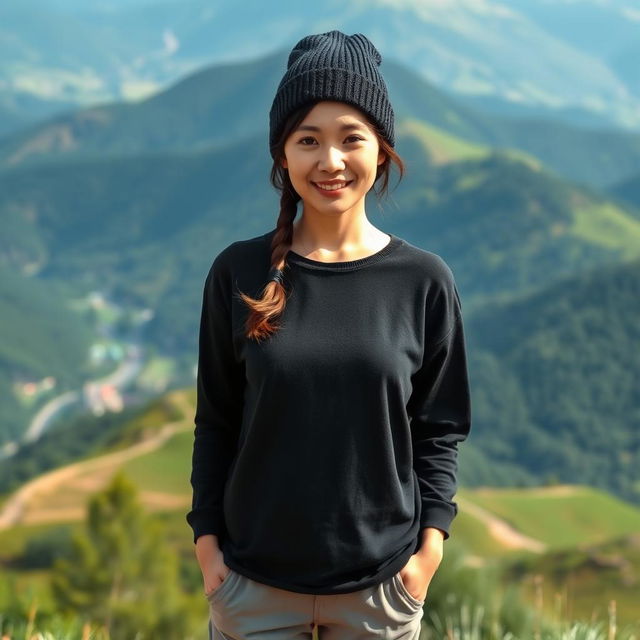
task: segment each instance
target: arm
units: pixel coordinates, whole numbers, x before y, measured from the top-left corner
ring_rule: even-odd
[[[411,417],[413,464],[419,483],[421,495],[421,513],[420,524],[422,545],[419,552],[428,553],[432,541],[436,543],[449,537],[449,528],[457,513],[457,506],[453,499],[457,489],[457,445],[466,439],[470,431],[471,413],[465,342],[459,295],[450,269],[445,267],[442,282],[433,285],[436,289],[427,310],[425,348],[424,358],[420,368],[413,376],[413,390],[408,406]]]
[[[229,282],[220,255],[214,261],[205,281],[200,324],[197,384],[197,397],[191,479],[193,489],[192,510],[185,516],[193,531],[195,544],[199,536],[207,535],[208,540],[222,542],[225,532],[223,508],[223,493],[230,466],[235,456],[242,413],[244,373],[234,356],[230,312],[231,299]]]

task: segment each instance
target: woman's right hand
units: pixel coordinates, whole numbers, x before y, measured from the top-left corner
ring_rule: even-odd
[[[218,588],[227,577],[230,571],[224,562],[224,557],[222,552],[219,547],[217,536],[209,534],[198,537],[195,547],[196,556],[203,576],[203,583],[205,595],[211,594],[214,590]]]

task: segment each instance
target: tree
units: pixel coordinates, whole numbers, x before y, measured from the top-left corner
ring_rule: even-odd
[[[87,621],[104,625],[109,632],[111,640],[152,638],[183,639],[187,634],[186,621],[188,617],[179,588],[177,559],[165,543],[160,523],[145,513],[138,500],[136,488],[120,470],[114,476],[106,489],[92,497],[89,503],[84,530],[73,534],[71,549],[67,556],[55,560],[51,581],[52,594],[62,612],[84,617]]]

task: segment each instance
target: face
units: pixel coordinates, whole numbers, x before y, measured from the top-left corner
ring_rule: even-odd
[[[363,211],[365,197],[375,182],[377,168],[385,159],[385,154],[380,151],[378,140],[363,114],[357,108],[342,102],[324,101],[315,105],[298,127],[286,140],[284,150],[285,157],[282,161],[282,166],[287,169],[293,186],[303,201],[305,213],[311,212],[332,215]],[[342,183],[347,182],[346,186],[333,191],[322,190],[317,184],[329,181]]]

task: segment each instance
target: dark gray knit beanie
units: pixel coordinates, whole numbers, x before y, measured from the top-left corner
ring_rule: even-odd
[[[336,29],[328,32],[306,36],[299,41],[290,52],[286,71],[278,87],[270,112],[270,128],[269,143],[271,156],[275,159],[274,148],[287,118],[291,112],[308,102],[314,102],[320,99],[341,101],[349,103],[362,110],[382,131],[384,137],[391,146],[395,146],[394,123],[394,113],[388,97],[387,87],[378,68],[382,60],[380,53],[367,37],[359,33],[348,36]]]

